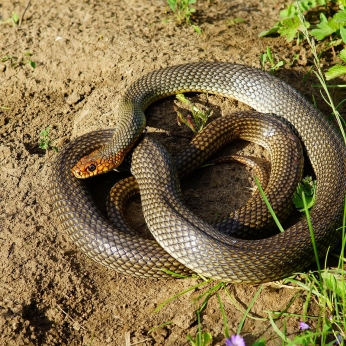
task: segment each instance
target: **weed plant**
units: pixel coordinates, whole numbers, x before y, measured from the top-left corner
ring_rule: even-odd
[[[39,148],[46,150],[52,149],[56,152],[58,152],[58,148],[57,147],[53,145],[54,141],[55,140],[51,140],[50,135],[51,128],[49,125],[48,127],[42,130],[39,135],[40,138],[39,143]]]
[[[201,33],[202,32],[201,28],[196,25],[193,24],[191,20],[193,13],[195,13],[195,8],[191,7],[191,5],[196,3],[196,0],[168,0],[168,4],[170,8],[174,15],[175,21],[178,25],[182,24],[183,23],[187,24],[193,27],[193,28],[197,33]]]

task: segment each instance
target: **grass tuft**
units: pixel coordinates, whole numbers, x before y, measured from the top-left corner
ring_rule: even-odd
[[[195,12],[195,8],[191,7],[191,5],[196,3],[196,0],[167,0],[170,8],[174,15],[175,21],[177,25],[182,25],[180,24],[184,23],[191,26],[195,31],[201,35],[202,31],[200,27],[192,23],[191,18]]]

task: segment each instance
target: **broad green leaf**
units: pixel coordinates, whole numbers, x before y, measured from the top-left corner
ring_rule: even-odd
[[[328,20],[328,25],[333,29],[336,31],[339,30],[341,25],[335,21],[334,17]]]
[[[291,18],[295,16],[297,14],[297,10],[293,3],[291,3],[288,7],[288,8],[281,11],[279,15],[281,19]]]
[[[339,53],[339,57],[344,61],[346,62],[346,48],[344,49]]]
[[[304,210],[304,205],[302,197],[302,192],[304,192],[308,208],[309,209],[314,205],[316,197],[316,181],[313,181],[311,177],[307,177],[302,180],[302,182],[298,184],[297,191],[294,195],[293,200],[293,202],[295,206],[299,211],[303,212]]]
[[[293,18],[289,18],[282,21],[278,31],[282,36],[285,36],[288,42],[292,41],[294,39],[298,32],[300,27],[300,22],[299,18],[296,16]]]
[[[342,39],[345,44],[346,44],[346,26],[342,26],[344,27],[340,27],[340,34]]]
[[[336,23],[346,23],[346,12],[345,10],[343,11],[339,11],[333,16],[333,20],[334,19]]]
[[[336,78],[345,74],[346,74],[346,66],[338,65],[334,65],[336,66],[331,67],[325,74],[327,80],[330,80]]]
[[[338,274],[325,271],[321,273],[321,275],[324,283],[329,291],[333,292],[341,298],[346,290],[346,281],[342,279],[342,278],[340,274]]]
[[[310,34],[316,38],[317,40],[321,40],[337,31],[338,28],[335,28],[336,23],[332,21],[334,20],[332,19],[328,21],[326,17],[323,13],[321,13],[320,18],[321,21],[317,26],[318,29],[315,29],[311,30]]]

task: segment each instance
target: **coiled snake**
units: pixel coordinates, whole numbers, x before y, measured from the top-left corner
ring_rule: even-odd
[[[319,111],[289,85],[267,73],[247,66],[216,62],[212,63],[194,63],[170,67],[153,72],[141,78],[126,91],[119,108],[119,121],[115,129],[96,132],[78,138],[62,151],[53,166],[51,185],[53,207],[61,227],[87,255],[97,261],[118,271],[139,276],[162,276],[161,267],[178,272],[186,272],[184,264],[194,271],[209,277],[235,282],[258,283],[281,278],[301,269],[313,261],[313,251],[306,220],[302,219],[282,233],[264,239],[254,240],[238,239],[217,234],[213,228],[195,217],[181,204],[179,186],[175,185],[175,169],[168,167],[166,178],[172,180],[172,186],[167,187],[167,181],[156,181],[157,175],[148,176],[149,168],[144,169],[142,157],[147,156],[149,148],[160,158],[152,160],[154,154],[150,152],[148,166],[157,169],[171,160],[163,148],[146,137],[134,150],[132,169],[139,183],[144,213],[148,226],[165,249],[179,261],[173,259],[153,241],[145,241],[130,234],[116,231],[95,207],[84,186],[70,171],[73,166],[75,176],[91,175],[104,172],[118,166],[139,137],[145,126],[144,109],[155,100],[177,93],[193,91],[213,93],[234,98],[249,105],[261,113],[273,113],[285,119],[296,129],[305,148],[317,178],[317,201],[310,213],[319,254],[323,255],[328,248],[337,245],[340,233],[336,229],[342,213],[346,189],[345,174],[346,151],[343,143],[336,132]],[[164,208],[169,214],[157,217]],[[157,191],[148,190],[151,185],[157,186]],[[86,155],[76,166],[77,160]],[[141,192],[147,189],[148,194]]]

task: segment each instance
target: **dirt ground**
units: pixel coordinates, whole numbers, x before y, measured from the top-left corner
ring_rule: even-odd
[[[16,28],[9,24],[0,26],[0,56],[16,56],[22,64],[12,69],[9,61],[0,64],[0,177],[1,200],[0,209],[0,345],[190,345],[185,336],[197,333],[197,320],[193,301],[203,290],[192,290],[155,313],[154,309],[167,299],[195,284],[196,280],[155,280],[127,277],[99,265],[85,256],[64,233],[58,231],[51,208],[48,185],[51,164],[56,152],[38,149],[39,132],[50,125],[55,146],[60,148],[75,137],[93,130],[113,127],[117,121],[117,105],[124,90],[139,77],[153,70],[179,63],[198,61],[223,61],[260,67],[259,55],[269,46],[276,55],[288,63],[276,74],[311,99],[313,94],[319,107],[329,114],[311,77],[304,83],[302,78],[311,66],[305,48],[289,44],[280,38],[259,38],[258,33],[274,25],[283,6],[283,1],[198,1],[195,21],[204,32],[196,34],[192,27],[176,25],[170,18],[166,2],[162,0],[125,1],[67,0],[47,1],[32,1],[20,26]],[[238,207],[250,197],[253,184],[250,170],[239,165],[213,167],[197,174],[200,179],[191,179],[184,182],[185,197],[189,206],[209,222],[218,215]],[[268,346],[280,342],[268,321],[266,311],[282,311],[297,292],[274,284],[264,286],[250,314],[258,319],[246,318],[241,332],[249,346],[260,337],[266,338]],[[177,125],[173,97],[150,106],[147,112],[149,129],[173,152],[179,150],[192,134]],[[259,287],[228,284],[235,305],[222,290],[220,295],[225,307],[230,333],[236,332],[245,311]],[[224,345],[224,325],[217,298],[213,295],[202,315],[202,327],[213,334],[213,345]],[[213,109],[214,116],[249,107],[219,97],[194,95],[192,99]],[[28,1],[3,0],[0,5],[0,18],[5,21],[14,11],[21,15]],[[114,173],[99,180],[93,192],[102,207],[107,189],[119,177]],[[298,334],[298,317],[276,321],[281,329],[285,323],[287,336]],[[136,227],[143,227],[139,201],[135,200],[130,207],[131,223]],[[228,150],[266,155],[261,148],[241,143]],[[295,298],[289,309],[293,313],[303,313],[304,295]],[[34,70],[25,61],[24,53],[29,51],[37,65]],[[238,16],[246,20],[234,26],[226,22]],[[335,58],[329,53],[323,58],[326,65]],[[318,314],[317,307],[311,306],[308,314]],[[300,58],[289,65],[298,52]],[[154,332],[148,333],[151,328],[161,325]],[[342,97],[336,94],[336,102]]]

